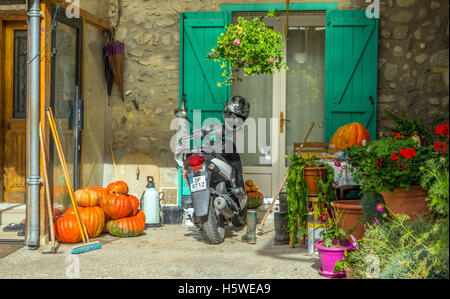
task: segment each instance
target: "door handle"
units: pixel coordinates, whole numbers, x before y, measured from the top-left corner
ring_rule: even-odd
[[[280,112],[280,133],[282,134],[284,133],[284,129],[285,123],[288,123],[292,121],[288,119],[286,119],[284,117],[284,112]]]

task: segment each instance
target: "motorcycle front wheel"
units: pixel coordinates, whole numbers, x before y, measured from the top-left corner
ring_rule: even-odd
[[[214,244],[218,244],[223,242],[225,237],[225,228],[223,216],[215,209],[214,205],[212,200],[210,200],[210,204],[209,209],[207,220],[203,223],[202,228],[210,242],[210,243]]]

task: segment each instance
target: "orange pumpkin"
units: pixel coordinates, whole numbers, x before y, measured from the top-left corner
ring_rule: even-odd
[[[103,207],[105,195],[109,193],[108,192],[106,188],[96,187],[86,186],[88,187],[83,188],[83,190],[94,191],[98,194],[99,200],[99,202],[98,200],[100,206]]]
[[[110,194],[106,196],[106,201],[103,209],[106,215],[111,219],[117,219],[129,216],[133,212],[131,200],[126,195],[120,194]]]
[[[99,197],[97,192],[88,190],[84,190],[80,189],[75,192],[75,199],[80,207],[89,207],[98,205],[99,201]]]
[[[107,188],[108,193],[109,193],[128,194],[129,190],[128,186],[125,182],[121,181],[116,181],[118,182],[113,182],[108,185]]]
[[[81,236],[77,220],[75,215],[71,214],[68,214],[58,218],[54,224],[55,234],[56,239],[61,243],[76,243],[81,241]]]
[[[107,229],[110,234],[114,236],[121,237],[133,237],[137,236],[142,233],[145,229],[145,221],[139,216],[132,216],[130,217],[126,217],[116,220],[112,220],[107,223]]]
[[[346,148],[354,145],[361,146],[363,145],[363,141],[370,142],[370,135],[368,131],[364,126],[359,123],[354,122],[344,126],[340,127],[333,136],[330,142],[330,146],[329,147],[330,151],[334,153],[345,150]]]
[[[143,211],[142,210],[138,210],[136,216],[138,218],[145,223],[146,219],[146,217]]]
[[[130,200],[132,208],[132,212],[130,216],[134,216],[138,213],[139,205],[140,207],[140,202],[138,198],[132,195],[128,195],[128,197]]]
[[[263,194],[260,192],[254,191],[250,191],[252,192],[247,192],[248,199],[247,200],[247,207],[251,209],[254,209],[259,207],[263,204],[264,198]]]
[[[79,211],[80,213],[81,219],[85,225],[89,238],[94,238],[100,235],[103,230],[105,223],[105,214],[102,208],[98,206],[93,206],[91,207],[79,207]],[[69,214],[75,215],[73,206],[66,211],[65,215],[71,215]]]

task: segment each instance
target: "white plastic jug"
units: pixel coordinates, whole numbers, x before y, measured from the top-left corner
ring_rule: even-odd
[[[161,227],[161,209],[160,202],[164,197],[164,192],[158,192],[154,184],[154,179],[152,176],[148,176],[147,179],[148,182],[146,188],[142,197],[142,205],[141,209],[142,209],[146,217],[146,227]]]

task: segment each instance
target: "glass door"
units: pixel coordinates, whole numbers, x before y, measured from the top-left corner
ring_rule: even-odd
[[[81,19],[69,19],[62,13],[58,13],[56,19],[57,23],[52,35],[52,83],[51,106],[55,120],[55,124],[59,135],[67,166],[74,190],[80,188],[80,161],[81,151],[80,132],[76,122],[75,103],[79,98],[81,87],[81,77],[82,71],[81,67],[82,59],[82,23]],[[69,207],[71,203],[66,184],[63,169],[52,138],[50,149],[51,179],[54,205],[63,209]]]
[[[285,44],[286,62],[289,68],[273,75],[264,75],[252,77],[242,77],[243,81],[234,82],[232,86],[232,95],[240,95],[246,97],[252,106],[250,116],[256,123],[256,131],[249,131],[250,127],[246,127],[245,138],[245,153],[241,155],[244,171],[244,180],[252,179],[267,199],[275,195],[286,172],[289,163],[286,157],[293,154],[294,143],[302,142],[308,129],[313,121],[316,123],[308,141],[324,142],[324,104],[325,56],[325,13],[312,12],[314,13],[291,13],[289,17],[288,40],[285,39],[286,18],[285,14],[273,19],[266,19],[267,26],[272,28],[283,35]],[[256,150],[247,144],[254,139],[257,135]],[[243,17],[250,17],[254,16],[247,13]]]

